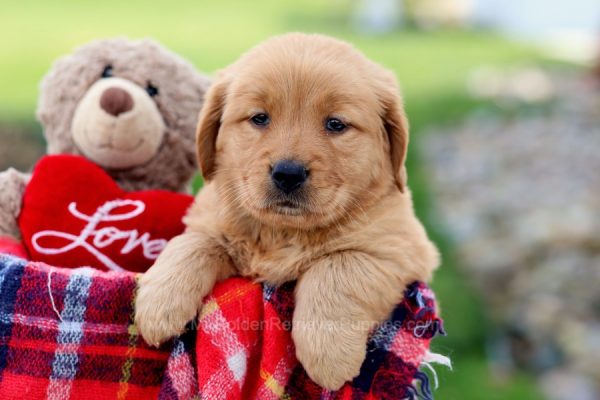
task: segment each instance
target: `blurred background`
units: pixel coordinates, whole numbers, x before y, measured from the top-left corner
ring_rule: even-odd
[[[453,371],[438,367],[439,388],[435,393],[438,399],[600,399],[600,156],[600,62],[600,3],[596,0],[372,0],[222,1],[162,0],[148,1],[1,0],[0,15],[0,171],[12,165],[26,171],[45,150],[41,130],[34,116],[40,80],[56,58],[93,39],[117,36],[152,37],[192,61],[202,72],[211,73],[235,60],[246,49],[271,35],[291,31],[321,32],[351,41],[371,58],[395,71],[401,83],[411,124],[412,145],[409,160],[409,175],[418,213],[443,252],[443,264],[433,283],[441,304],[448,336],[434,341],[435,351],[452,357]]]

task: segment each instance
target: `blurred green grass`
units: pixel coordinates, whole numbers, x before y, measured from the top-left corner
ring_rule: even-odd
[[[33,0],[5,1],[1,3],[0,30],[0,122],[30,123],[35,109],[39,81],[54,59],[93,39],[113,36],[152,37],[189,59],[201,70],[210,73],[236,59],[241,52],[269,36],[289,31],[323,32],[351,41],[368,56],[396,72],[403,90],[414,139],[429,126],[457,122],[477,104],[466,95],[464,81],[470,70],[480,65],[506,65],[538,61],[539,57],[534,50],[485,32],[470,33],[457,31],[431,32],[402,31],[379,36],[371,36],[355,32],[348,24],[350,0],[284,2],[275,0],[245,2],[241,0],[222,0],[218,2],[183,0],[127,1],[107,0],[100,2],[65,0],[55,1]],[[449,241],[438,229],[431,211],[431,199],[422,162],[413,144],[408,161],[410,181],[418,214],[426,223],[431,234],[442,250],[444,261],[434,280],[433,286],[440,300],[449,337],[434,340],[434,350],[451,356],[454,366],[452,373],[439,366],[440,388],[435,393],[439,399],[539,399],[530,377],[518,376],[500,379],[492,375],[484,358],[485,334],[488,327],[481,301],[460,272]]]

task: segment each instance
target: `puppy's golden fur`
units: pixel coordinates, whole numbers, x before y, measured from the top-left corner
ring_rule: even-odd
[[[415,216],[404,167],[409,132],[394,76],[344,42],[318,35],[290,34],[270,39],[242,56],[238,61],[220,73],[209,91],[200,117],[197,138],[199,160],[206,184],[186,218],[187,231],[169,243],[153,267],[141,278],[136,307],[136,323],[145,339],[154,345],[180,333],[198,311],[202,299],[218,280],[237,274],[275,284],[297,279],[293,334],[297,356],[314,382],[333,390],[357,375],[364,359],[368,332],[386,317],[401,299],[406,285],[415,280],[427,281],[438,264],[438,253]],[[270,173],[273,163],[283,159],[299,160],[311,171],[300,197],[283,203],[275,192]],[[325,130],[324,121],[334,116],[349,127],[339,134]],[[258,127],[249,120],[257,113],[266,113],[271,117],[268,126]]]

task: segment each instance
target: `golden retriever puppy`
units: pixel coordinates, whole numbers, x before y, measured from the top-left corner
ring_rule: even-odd
[[[404,166],[408,141],[408,128],[394,75],[371,61],[345,42],[319,35],[289,34],[267,40],[247,53],[216,77],[200,116],[197,134],[199,163],[206,183],[185,219],[187,232],[171,240],[152,268],[140,279],[135,319],[141,335],[153,345],[183,332],[185,324],[196,316],[202,301],[217,281],[237,274],[274,285],[298,279],[292,333],[297,357],[315,383],[332,390],[357,376],[365,355],[368,332],[387,317],[401,299],[406,285],[416,280],[427,281],[438,264],[438,253],[414,213]]]

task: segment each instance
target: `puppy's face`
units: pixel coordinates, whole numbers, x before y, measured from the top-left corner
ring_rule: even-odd
[[[199,158],[205,180],[214,179],[226,203],[235,203],[265,224],[306,229],[331,224],[343,217],[362,210],[390,190],[404,190],[403,165],[408,138],[403,113],[393,76],[344,43],[323,36],[293,34],[272,39],[252,50],[221,74],[207,96],[207,102],[202,112],[198,132]]]

